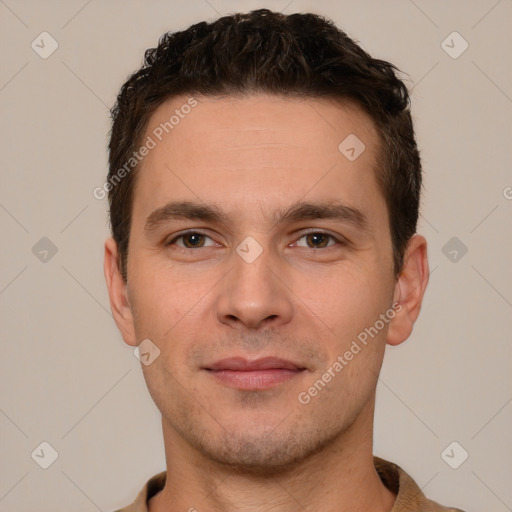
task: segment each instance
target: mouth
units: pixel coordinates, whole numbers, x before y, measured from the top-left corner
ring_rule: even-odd
[[[240,357],[234,357],[221,360],[204,369],[217,380],[226,385],[241,390],[261,390],[270,388],[291,380],[303,374],[306,370],[306,368],[287,360],[271,357],[262,358],[254,361],[249,361]]]

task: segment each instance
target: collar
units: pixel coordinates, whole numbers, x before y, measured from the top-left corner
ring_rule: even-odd
[[[413,479],[398,465],[375,456],[373,457],[374,465],[378,474],[385,486],[397,495],[395,502],[391,512],[464,512],[457,509],[444,507],[435,502],[428,499]],[[164,488],[167,474],[163,471],[149,479],[137,496],[136,500],[131,505],[115,512],[148,512],[147,501]]]

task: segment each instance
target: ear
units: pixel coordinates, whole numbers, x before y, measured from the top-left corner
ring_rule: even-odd
[[[118,264],[118,255],[117,244],[113,238],[108,238],[105,243],[104,266],[104,272],[110,300],[110,304],[114,319],[126,344],[133,346],[137,345],[134,328],[132,311],[128,296],[127,284],[123,279]]]
[[[427,253],[427,243],[424,237],[416,234],[409,241],[406,252],[404,256],[404,266],[395,284],[394,296],[393,300],[396,305],[394,309],[396,313],[394,318],[390,321],[387,336],[387,343],[390,345],[398,345],[407,339],[411,333],[415,322],[420,312],[422,302],[429,278],[429,271]]]

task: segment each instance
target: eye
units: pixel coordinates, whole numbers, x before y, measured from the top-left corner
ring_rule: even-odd
[[[194,231],[188,231],[190,232],[183,233],[170,240],[167,245],[175,245],[182,248],[189,249],[193,249],[206,247],[211,246],[215,246],[216,244],[211,238],[204,234],[200,232]],[[206,240],[210,240],[212,243],[206,245]]]
[[[299,238],[295,244],[300,247],[305,247],[309,248],[318,249],[329,247],[333,245],[339,244],[342,242],[336,238],[332,235],[322,232],[311,232],[305,234]],[[304,239],[305,241],[305,245],[299,242]]]

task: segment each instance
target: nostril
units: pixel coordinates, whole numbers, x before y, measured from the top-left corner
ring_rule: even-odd
[[[269,324],[272,324],[275,320],[279,318],[279,315],[273,314],[274,315],[270,315],[262,320],[260,324],[261,326]]]

